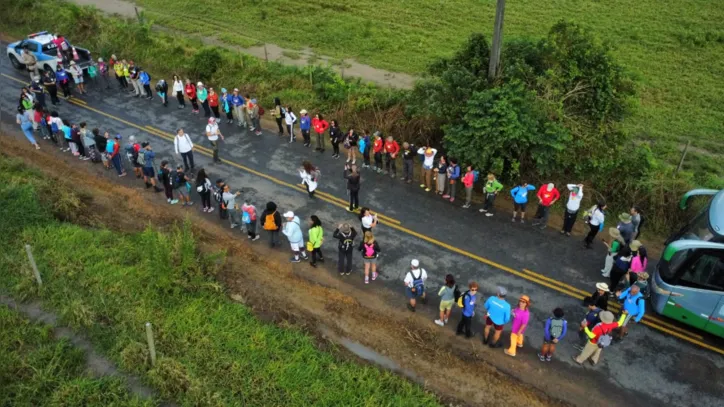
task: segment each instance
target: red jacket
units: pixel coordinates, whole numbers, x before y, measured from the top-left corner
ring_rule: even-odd
[[[381,138],[379,138],[375,140],[373,144],[373,151],[375,154],[380,153],[382,153],[384,143],[383,142]]]
[[[192,84],[188,84],[186,85],[185,86],[185,92],[188,98],[191,99],[195,99],[196,97],[196,87]]]
[[[400,148],[397,142],[393,140],[392,142],[385,142],[384,145],[385,152],[389,154],[394,158],[396,157],[400,150]]]
[[[316,133],[321,134],[325,133],[326,131],[329,127],[329,123],[325,120],[321,120],[316,117],[312,119],[312,125]]]
[[[474,183],[474,175],[473,171],[471,171],[466,173],[463,177],[462,181],[465,187],[468,188],[472,187]]]
[[[543,206],[549,206],[556,200],[560,199],[560,194],[558,190],[554,187],[551,191],[548,191],[547,184],[538,189],[537,195],[540,200]]]
[[[113,152],[111,156],[112,157],[114,157],[118,155],[120,150],[120,144],[119,140],[115,140],[115,142],[113,148]]]
[[[208,97],[209,102],[209,106],[214,107],[218,107],[219,105],[219,98],[218,94],[214,93],[215,94],[209,94]]]

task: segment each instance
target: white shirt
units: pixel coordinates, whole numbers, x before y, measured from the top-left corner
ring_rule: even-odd
[[[581,201],[583,197],[583,187],[579,187],[574,184],[566,184],[569,191],[574,191],[574,188],[579,188],[578,193],[574,195],[574,193],[572,192],[569,194],[569,198],[566,206],[569,211],[574,212],[579,211]]]
[[[193,149],[193,143],[187,133],[182,136],[176,135],[174,140],[175,148],[175,153],[187,153]]]
[[[368,215],[363,217],[362,216],[361,223],[363,228],[369,229],[371,228],[374,221],[374,216],[370,215]]]
[[[217,141],[219,137],[218,136],[219,129],[218,124],[210,124],[206,126],[207,135],[209,140],[212,141]]]
[[[76,65],[74,65],[69,68],[69,71],[73,77],[77,79],[78,78],[83,76],[83,71]]]
[[[183,92],[184,90],[184,85],[182,81],[180,80],[175,80],[173,86],[173,91],[176,92]]]
[[[598,226],[604,223],[605,218],[603,213],[600,209],[596,208],[595,208],[591,214],[591,218],[589,222],[590,224],[594,226]]]
[[[431,148],[432,154],[429,156],[425,154],[426,150],[423,146],[422,148],[418,149],[417,153],[420,154],[424,155],[423,167],[428,169],[432,169],[434,160],[437,150]]]
[[[404,283],[409,287],[411,288],[415,285],[413,283],[415,278],[414,277],[411,269],[406,275],[404,281]],[[425,270],[426,269],[421,268],[415,271],[416,276],[421,277],[418,273],[422,273],[421,276],[423,282],[427,279],[427,274]]]
[[[311,174],[308,173],[303,169],[299,171],[299,174],[301,178],[303,183],[307,184],[309,187],[309,192],[313,191],[317,188],[318,184],[314,180]]]
[[[293,112],[286,112],[285,115],[285,121],[287,125],[292,125],[297,119]]]

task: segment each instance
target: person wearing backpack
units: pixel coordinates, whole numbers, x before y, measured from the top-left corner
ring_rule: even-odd
[[[475,314],[475,306],[477,302],[477,298],[476,295],[479,288],[477,282],[470,282],[468,291],[462,294],[458,300],[458,305],[462,305],[461,319],[457,327],[456,335],[461,335],[464,331],[466,339],[472,338],[472,332],[471,328],[472,320]],[[449,318],[449,311],[447,315]]]
[[[581,322],[579,332],[579,338],[580,344],[575,347],[579,350],[582,350],[588,340],[588,338],[585,332],[585,328],[592,328],[600,322],[599,314],[604,311],[597,307],[594,298],[590,296],[584,298],[584,305],[587,309],[587,312],[584,318]]]
[[[557,344],[565,337],[567,330],[567,322],[564,318],[564,311],[560,308],[553,309],[553,317],[549,317],[546,321],[544,329],[544,340],[541,351],[538,355],[540,361],[545,361],[550,362],[555,351]]]
[[[616,294],[617,298],[622,302],[622,314],[626,317],[620,327],[618,339],[621,340],[627,335],[628,323],[633,319],[635,323],[639,323],[645,314],[645,299],[638,285],[633,285],[622,292],[617,290]]]
[[[626,315],[622,314],[618,321],[614,322],[614,316],[612,312],[608,311],[601,311],[599,314],[600,323],[596,324],[593,328],[585,327],[584,331],[589,339],[581,352],[578,356],[574,356],[573,359],[579,365],[590,359],[590,364],[595,365],[599,362],[602,350],[610,345],[613,340],[612,334],[614,330],[620,327],[623,323]]]
[[[142,171],[142,165],[138,162],[138,158],[141,150],[141,146],[136,140],[135,136],[131,135],[125,148],[127,157],[130,162],[131,162],[136,178],[140,179],[143,176]]]
[[[317,267],[317,260],[324,263],[324,258],[321,250],[321,246],[324,240],[324,234],[321,221],[316,215],[311,215],[309,222],[309,240],[307,248],[311,253],[311,259],[310,266]]]
[[[440,326],[444,326],[449,321],[449,317],[454,303],[460,297],[460,293],[455,283],[455,277],[451,274],[447,274],[445,278],[445,283],[438,292],[438,296],[440,297],[439,314],[439,319],[435,320],[434,323]]]
[[[185,133],[183,128],[179,128],[174,139],[174,146],[176,154],[179,155],[180,154],[183,160],[184,167],[184,171],[188,172],[189,170],[193,172],[194,168],[194,162],[193,151],[194,145],[187,133]]]
[[[155,152],[151,150],[151,146],[149,142],[144,142],[141,144],[142,150],[138,157],[138,161],[142,166],[142,171],[145,184],[147,189],[153,187],[156,192],[160,192],[162,189],[156,185],[156,180],[155,171],[153,163],[155,156]]]
[[[465,174],[462,179],[462,182],[464,186],[466,195],[466,201],[462,208],[469,208],[471,203],[472,193],[475,180],[475,174],[472,165],[468,165],[467,170]]]
[[[530,304],[530,297],[526,295],[523,295],[519,298],[518,307],[512,311],[512,322],[510,338],[510,344],[509,348],[504,350],[504,354],[515,357],[517,348],[523,348],[524,334],[530,319],[530,314],[529,310]]]
[[[354,247],[354,240],[358,232],[348,224],[344,224],[339,224],[333,233],[333,237],[339,240],[338,247],[338,262],[337,267],[340,275],[350,275],[352,268],[352,258]]]
[[[378,276],[377,269],[377,259],[381,250],[376,240],[371,232],[367,230],[364,234],[363,240],[358,249],[362,253],[364,268],[365,284],[369,284],[370,276],[370,268],[372,273],[372,281],[376,280]]]
[[[300,263],[300,252],[301,254],[301,259],[306,260],[308,259],[302,233],[300,219],[292,211],[288,211],[283,215],[286,220],[283,225],[282,233],[286,236],[289,241],[293,256],[290,260],[293,263]]]
[[[400,178],[407,183],[412,183],[414,176],[414,159],[416,155],[417,151],[416,147],[412,145],[407,142],[403,142],[402,148],[403,164],[403,177]]]
[[[421,268],[420,265],[419,260],[413,259],[410,264],[410,269],[406,274],[404,280],[404,284],[406,288],[406,295],[409,300],[407,307],[411,312],[416,312],[416,299],[419,297],[423,303],[426,303],[426,296],[424,284],[428,277],[425,269]]]
[[[250,203],[248,199],[245,199],[243,204],[241,208],[242,212],[242,222],[245,226],[247,233],[248,238],[254,241],[258,240],[261,237],[257,233],[257,210],[255,206]]]
[[[153,96],[152,91],[150,86],[151,80],[151,76],[146,71],[139,67],[137,68],[139,72],[138,76],[138,80],[140,84],[143,88],[147,99],[152,100]]]
[[[511,306],[506,300],[507,290],[499,285],[496,289],[496,295],[488,298],[484,305],[486,312],[486,319],[483,339],[483,343],[488,345],[492,348],[501,347],[500,338],[504,325],[510,321],[511,315]],[[490,329],[494,329],[493,340],[489,341]]]
[[[345,164],[344,173],[343,177],[347,180],[347,188],[349,195],[349,206],[347,209],[348,212],[352,212],[359,208],[359,193],[361,181],[361,177],[355,164]]]
[[[282,224],[282,219],[277,210],[277,205],[273,202],[268,202],[266,205],[266,209],[262,213],[261,219],[263,223],[262,225],[263,229],[270,233],[270,247],[272,248],[279,244],[279,234]]]
[[[190,183],[190,179],[185,173],[182,166],[178,165],[176,170],[174,186],[179,196],[183,206],[192,206],[193,202],[190,199],[190,190],[191,188]]]
[[[486,217],[492,217],[493,213],[494,201],[498,193],[503,189],[503,185],[498,181],[493,173],[488,173],[486,181],[483,190],[485,199],[484,206],[479,211],[485,214]]]
[[[230,224],[230,226],[232,229],[240,225],[241,221],[241,215],[239,206],[236,201],[236,198],[241,194],[240,190],[234,193],[231,192],[229,184],[224,184],[223,189],[221,206],[222,204],[222,210],[227,212]]]
[[[196,176],[196,189],[201,197],[202,205],[203,207],[202,212],[209,213],[215,211],[211,204],[211,198],[212,184],[206,173],[205,169],[201,168],[198,172]]]
[[[528,200],[527,194],[531,191],[535,191],[535,186],[531,185],[524,181],[517,186],[513,188],[510,192],[514,200],[514,210],[512,220],[512,222],[516,222],[516,218],[519,211],[520,213],[520,222],[525,224],[525,217]]]

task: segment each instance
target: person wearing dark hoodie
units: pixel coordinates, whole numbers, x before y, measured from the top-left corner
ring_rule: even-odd
[[[282,122],[284,115],[284,110],[278,97],[274,97],[274,102],[275,106],[272,115],[277,123],[279,136],[283,136],[283,129]]]
[[[282,224],[282,219],[281,214],[278,213],[277,206],[274,202],[268,202],[266,205],[266,209],[262,212],[261,219],[263,229],[270,233],[270,248],[280,244],[279,238],[279,234]]]
[[[338,249],[338,271],[340,275],[350,275],[352,268],[352,259],[354,248],[354,240],[357,234],[356,230],[346,223],[344,224],[339,224],[333,233],[333,237],[339,240]]]
[[[159,96],[164,107],[167,107],[168,101],[168,85],[166,81],[164,79],[160,79],[157,83],[155,87],[156,90],[158,95]]]

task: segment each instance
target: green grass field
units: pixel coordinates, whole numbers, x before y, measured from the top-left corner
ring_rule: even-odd
[[[706,172],[717,177],[724,162],[724,88],[721,84],[724,68],[724,2],[713,0],[644,0],[635,2],[623,0],[508,0],[506,10],[505,35],[507,39],[525,36],[542,38],[554,23],[563,18],[586,25],[613,45],[620,62],[635,75],[640,85],[640,105],[635,115],[626,121],[625,127],[639,139],[651,141],[657,157],[671,163],[677,162],[681,145],[689,138],[700,152],[694,151],[687,162],[687,169]],[[250,0],[237,5],[221,0],[196,1],[184,0],[136,0],[158,23],[189,32],[199,32],[224,38],[238,44],[254,43],[260,40],[291,48],[310,46],[316,53],[338,57],[351,57],[378,68],[415,73],[421,72],[434,57],[450,55],[473,32],[491,33],[496,0],[410,0],[388,1],[371,0],[273,1]]]
[[[75,348],[66,340],[55,340],[49,327],[32,323],[4,306],[0,306],[0,376],[0,406],[84,406],[149,407],[157,404],[153,401],[144,401],[130,395],[123,380],[109,377],[97,378],[90,377],[85,371],[85,357],[82,351]]]
[[[68,222],[59,222],[55,218],[72,219],[87,211],[81,202],[89,200],[69,187],[47,178],[17,161],[0,154],[0,219],[12,219],[12,222],[0,222],[0,244],[5,249],[0,264],[0,289],[10,291],[18,298],[39,298],[48,309],[58,312],[63,323],[87,334],[101,352],[125,370],[139,374],[164,397],[186,405],[310,406],[437,406],[437,397],[397,375],[369,366],[346,361],[337,355],[319,350],[313,337],[293,327],[283,328],[259,321],[248,307],[230,301],[213,277],[219,263],[223,264],[223,254],[201,254],[188,224],[165,233],[149,228],[140,233],[120,233],[101,227],[87,228]],[[156,367],[150,368],[144,325],[147,320],[154,324],[159,358]],[[30,243],[44,280],[43,289],[38,289],[31,276],[22,243]],[[269,292],[269,296],[297,294],[292,292]]]

